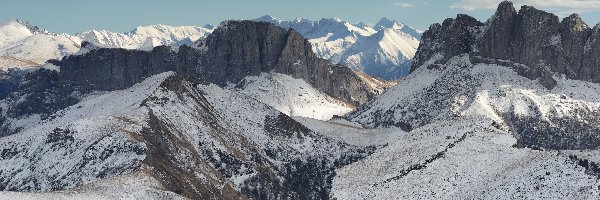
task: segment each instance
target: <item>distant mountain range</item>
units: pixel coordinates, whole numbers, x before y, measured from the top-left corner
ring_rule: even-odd
[[[71,55],[76,53],[80,50],[82,41],[88,41],[98,47],[149,50],[156,46],[165,45],[176,45],[189,44],[211,33],[214,27],[206,26],[207,28],[190,26],[173,26],[161,25],[141,26],[134,29],[133,31],[125,33],[116,33],[104,30],[98,31],[94,30],[81,33],[74,35],[53,33],[23,21],[17,20],[13,20],[0,25],[0,67],[4,68],[13,67],[23,67],[40,65],[50,59],[60,59],[65,56]]]
[[[375,26],[371,27],[363,23],[354,24],[335,18],[312,21],[300,18],[288,21],[278,20],[270,16],[265,16],[254,20],[270,22],[284,28],[293,28],[310,40],[313,45],[313,49],[319,57],[327,59],[334,63],[342,64],[366,74],[384,79],[395,79],[408,74],[411,64],[411,60],[418,46],[421,35],[421,31],[387,18],[382,18]],[[150,50],[154,47],[162,45],[171,46],[176,46],[195,42],[211,33],[215,27],[209,24],[203,27],[189,26],[174,26],[162,25],[140,26],[129,32],[123,33],[117,33],[104,30],[96,30],[88,31],[74,35],[53,33],[20,20],[12,20],[0,26],[0,67],[27,66],[42,65],[47,59],[58,59],[78,52],[82,41],[87,41],[99,47]]]
[[[271,22],[284,28],[291,28],[297,30],[312,43],[314,51],[321,57],[330,60],[331,62],[345,65],[353,69],[361,71],[369,75],[389,80],[408,75],[412,64],[411,60],[415,54],[417,48],[421,37],[422,31],[416,29],[397,21],[386,18],[382,18],[376,25],[372,27],[364,23],[353,24],[349,22],[336,18],[324,18],[318,21],[313,21],[301,18],[297,18],[293,20],[279,20],[271,16],[267,15],[254,20],[259,21]]]

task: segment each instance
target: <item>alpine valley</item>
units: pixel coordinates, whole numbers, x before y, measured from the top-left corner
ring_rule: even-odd
[[[432,25],[424,32],[385,17],[372,27],[363,23],[354,24],[335,18],[312,21],[306,19],[280,20],[267,16],[252,20],[228,20],[217,26],[141,26],[130,32],[90,31],[74,35],[53,33],[19,20],[9,21],[0,27],[0,199],[600,199],[600,24],[590,27],[576,14],[563,18],[530,6],[515,7],[511,2],[503,1],[485,23],[463,13]]]

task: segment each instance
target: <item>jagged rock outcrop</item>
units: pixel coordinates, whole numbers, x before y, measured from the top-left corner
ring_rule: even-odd
[[[576,13],[560,21],[556,15],[542,11],[530,6],[524,6],[517,12],[510,1],[504,1],[498,7],[497,12],[485,23],[481,23],[470,17],[459,14],[456,19],[447,19],[442,25],[436,24],[432,25],[430,29],[424,33],[422,43],[417,52],[412,70],[420,66],[438,54],[443,56],[442,62],[454,56],[466,53],[479,58],[506,60],[526,65],[531,68],[520,74],[531,79],[536,79],[540,78],[540,82],[547,88],[552,89],[556,81],[552,79],[551,74],[563,74],[572,79],[590,81],[596,83],[600,82],[600,61],[597,57],[600,53],[596,44],[600,36],[597,32],[600,28],[590,29]]]
[[[474,33],[474,28],[484,25],[473,17],[462,14],[458,14],[456,19],[446,19],[441,25],[437,23],[431,25],[429,29],[423,33],[421,43],[414,58],[414,64],[411,70],[412,73],[417,67],[422,65],[437,54],[443,56],[443,58],[448,59],[461,54],[468,53],[473,51],[473,47],[476,37]]]
[[[482,44],[478,50],[484,54],[492,54],[497,55],[498,58],[507,59],[512,55],[511,48],[511,44],[506,41],[510,41],[514,36],[512,33],[514,28],[513,23],[517,15],[517,11],[511,3],[504,2],[499,5],[498,9],[488,24],[487,31],[483,34],[483,38],[490,41]]]

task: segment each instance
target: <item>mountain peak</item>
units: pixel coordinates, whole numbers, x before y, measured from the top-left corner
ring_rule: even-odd
[[[295,23],[309,22],[310,20],[300,17],[296,17],[294,20]]]
[[[500,3],[498,7],[497,11],[506,11],[515,10],[513,3],[510,1],[504,1]]]
[[[273,16],[269,15],[265,15],[260,17],[254,20],[257,21],[262,21],[269,22],[278,21],[278,19]]]
[[[379,30],[387,28],[397,29],[402,29],[405,25],[395,20],[392,20],[386,17],[382,17],[384,18],[381,18],[375,26],[374,25],[375,30]]]
[[[355,25],[361,28],[368,27],[369,25],[363,22],[360,22],[356,24]]]
[[[18,19],[15,19],[11,20],[4,24],[10,24],[12,23],[17,24],[26,28],[30,30],[32,34],[44,33],[48,33],[48,31],[37,26],[32,25],[32,24],[25,20]]]
[[[569,16],[564,18],[560,23],[561,29],[561,31],[578,32],[591,32],[591,30],[589,26],[582,20],[578,14],[573,14]]]
[[[535,16],[554,17],[558,18],[557,17],[555,14],[550,13],[543,10],[540,10],[532,6],[527,5],[523,5],[519,11],[518,14],[525,15]]]
[[[338,22],[342,22],[342,20],[340,18],[336,17],[327,18],[329,19],[329,20]]]
[[[377,24],[389,24],[395,22],[387,17],[382,17],[378,22]]]
[[[320,20],[318,21],[321,23],[339,23],[344,21],[337,17],[331,17],[329,18],[323,18]]]
[[[500,3],[498,7],[495,15],[498,16],[512,16],[517,13],[515,8],[512,2],[508,1],[504,1]]]
[[[420,40],[423,31],[414,28],[406,25],[398,21],[390,19],[386,17],[384,17],[379,20],[379,22],[373,27],[375,31],[380,31],[384,29],[395,29],[393,30],[404,32],[410,35],[415,38]]]
[[[204,25],[203,28],[210,29],[211,30],[217,28],[212,24],[208,23]]]

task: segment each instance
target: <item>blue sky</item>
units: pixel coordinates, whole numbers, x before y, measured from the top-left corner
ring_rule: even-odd
[[[267,14],[283,19],[292,19],[296,17],[301,17],[316,20],[321,18],[336,17],[352,22],[358,22],[362,21],[369,24],[374,24],[382,17],[387,17],[398,20],[420,29],[425,29],[431,24],[460,13],[469,14],[483,21],[493,14],[494,9],[501,0],[291,0],[225,0],[203,1],[181,0],[108,0],[95,1],[89,0],[0,0],[0,22],[12,19],[22,19],[54,32],[75,33],[93,29],[103,29],[120,32],[128,31],[140,25],[160,24],[177,25],[194,25],[201,26],[207,23],[217,24],[226,19],[252,19]],[[600,0],[513,0],[518,7],[523,4],[532,5],[556,13],[562,17],[578,11],[589,25],[593,26],[600,21]]]

